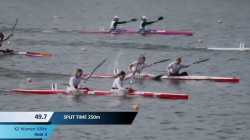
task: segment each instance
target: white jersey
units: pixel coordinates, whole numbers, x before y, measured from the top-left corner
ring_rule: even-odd
[[[79,83],[80,85],[81,80],[85,80],[90,76],[84,77],[86,76],[82,76],[78,78],[77,78],[74,76],[72,76],[69,81],[69,85],[70,89],[75,90],[76,88],[74,87],[78,87]]]
[[[138,63],[138,61],[135,61],[131,64],[133,65],[131,69],[133,70],[131,71],[135,71],[136,69],[136,68],[141,70],[142,69],[148,65],[144,63]],[[138,66],[137,67],[137,65],[138,65]]]
[[[173,62],[169,64],[169,66],[171,73],[175,74],[179,73],[179,70],[185,65],[179,64],[175,64],[177,63]]]
[[[116,29],[116,26],[115,28],[114,23],[117,21],[112,21],[110,26],[110,30]]]
[[[122,81],[120,78],[121,77],[116,78],[113,83],[112,88],[114,88],[120,91],[124,91],[127,89],[123,88],[123,84],[125,84],[123,82],[127,80],[131,79],[133,74],[131,72],[129,75],[128,73]]]

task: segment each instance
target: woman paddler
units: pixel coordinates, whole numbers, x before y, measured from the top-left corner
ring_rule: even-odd
[[[116,78],[113,82],[113,83],[111,91],[113,95],[122,96],[126,95],[124,94],[132,93],[133,91],[133,89],[125,88],[123,87],[124,81],[128,80],[132,78],[133,73],[131,73],[127,75],[126,74],[124,71],[122,71],[118,74],[118,78]]]
[[[136,72],[137,73],[141,73],[142,69],[146,67],[150,67],[153,65],[151,64],[146,64],[145,61],[146,59],[144,55],[143,54],[140,58],[140,59],[139,63],[138,61],[134,61],[133,63],[129,65],[128,69],[130,73]]]
[[[4,39],[4,36],[2,32],[0,32],[0,52],[6,53],[10,53],[13,51],[6,48],[1,48],[3,43],[3,41],[4,41],[8,40],[12,35],[13,37],[13,33],[11,32],[8,37]]]
[[[139,32],[145,32],[150,31],[152,30],[148,28],[148,25],[152,24],[158,21],[159,20],[153,21],[148,21],[150,22],[146,21],[149,19],[145,16],[143,16],[141,17],[142,21],[140,25]]]
[[[74,76],[70,77],[69,84],[67,88],[67,91],[70,92],[75,91],[73,92],[78,92],[80,90],[85,90],[89,91],[89,89],[85,87],[86,88],[80,88],[79,85],[82,79],[83,80],[87,80],[86,79],[90,77],[88,76],[82,76],[83,72],[82,69],[76,69],[75,74]]]
[[[190,66],[192,64],[186,64],[188,65],[181,64],[181,57],[177,56],[175,60],[175,62],[170,63],[168,67],[167,66],[167,70],[169,74],[169,76],[186,76],[189,74],[186,72],[179,73],[179,72],[182,68],[186,68]]]

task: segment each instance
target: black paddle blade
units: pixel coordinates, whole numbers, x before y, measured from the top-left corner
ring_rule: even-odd
[[[205,60],[202,60],[192,63],[195,64],[207,61],[210,59],[203,59]]]
[[[153,80],[159,81],[160,80],[162,79],[160,78],[168,73],[164,73],[164,74],[159,75],[153,78]]]
[[[158,20],[163,20],[163,17],[159,17]]]
[[[134,22],[138,20],[134,18],[130,20]]]

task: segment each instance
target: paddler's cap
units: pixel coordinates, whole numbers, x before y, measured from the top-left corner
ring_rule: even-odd
[[[121,18],[117,16],[117,15],[113,18],[116,19],[118,19]]]
[[[175,60],[177,61],[181,61],[181,57],[179,56],[177,56]]]
[[[76,69],[76,74],[78,72],[83,73],[82,69]]]
[[[141,19],[143,20],[148,19],[146,16],[142,16]]]
[[[117,75],[122,76],[120,75],[125,76],[126,75],[124,71],[122,71]]]

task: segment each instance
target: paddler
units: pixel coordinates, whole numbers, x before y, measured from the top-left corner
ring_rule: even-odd
[[[3,41],[4,41],[8,40],[12,35],[13,37],[13,33],[11,32],[8,37],[4,39],[4,36],[2,32],[0,32],[0,52],[6,53],[10,53],[13,51],[8,49],[9,48],[2,48]]]
[[[138,61],[134,61],[133,63],[129,65],[128,69],[130,73],[134,72],[139,73],[141,73],[142,69],[146,67],[151,67],[152,64],[145,64],[145,59],[146,59],[144,55],[142,56],[141,57],[139,63]]]
[[[146,16],[142,16],[141,19],[142,19],[142,23],[141,21],[139,32],[146,32],[152,30],[148,28],[148,25],[152,24],[158,21],[159,20],[147,22],[147,18],[148,19]]]
[[[111,23],[110,28],[110,32],[112,32],[123,31],[121,29],[117,29],[117,25],[120,24],[122,24],[127,23],[132,21],[136,21],[136,19],[132,19],[131,21],[123,21],[119,22],[119,18],[121,18],[116,15],[114,18],[114,19]]]
[[[185,65],[181,64],[181,57],[177,56],[175,60],[175,62],[170,63],[168,67],[167,66],[167,70],[169,74],[169,76],[186,76],[189,74],[186,72],[179,73],[179,72],[182,68],[186,68],[190,66],[192,64],[189,64]]]
[[[75,75],[70,78],[68,88],[67,86],[67,91],[70,92],[75,91],[73,92],[78,92],[80,90],[90,90],[87,88],[79,88],[79,83],[80,85],[81,80],[85,80],[90,76],[82,76],[83,72],[82,69],[76,69],[75,74]]]
[[[111,91],[113,95],[120,96],[124,96],[126,94],[131,93],[134,91],[131,89],[127,88],[123,88],[124,81],[128,80],[132,78],[132,73],[125,75],[127,74],[123,71],[122,71],[118,74],[118,78],[116,78],[113,82],[112,88]]]

